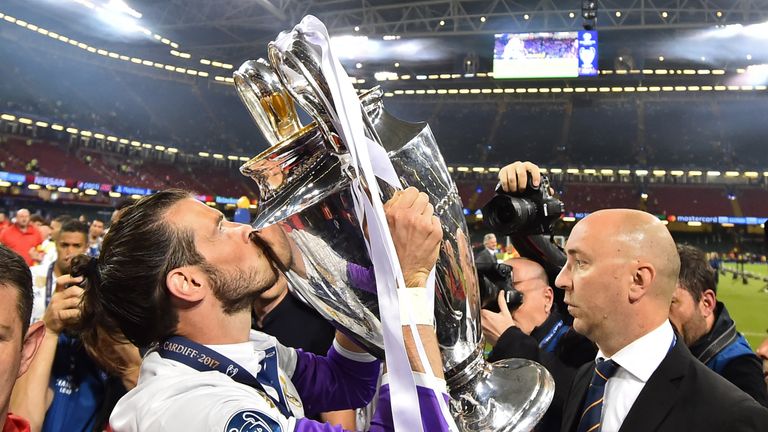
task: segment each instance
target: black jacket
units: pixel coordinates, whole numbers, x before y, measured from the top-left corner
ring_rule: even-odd
[[[751,353],[732,358],[721,370],[719,374],[752,397],[763,406],[768,407],[768,394],[763,375],[763,367],[761,362],[755,354]],[[698,340],[689,348],[692,354],[712,369],[712,363],[708,361],[712,355],[708,350],[722,340],[728,339],[727,333],[735,334],[735,325],[723,303],[718,301],[715,310],[716,318],[712,330]]]
[[[550,353],[538,347],[540,342],[547,337],[561,319],[561,315],[554,309],[545,322],[533,329],[530,336],[525,334],[516,327],[509,328],[502,334],[490,355],[488,360],[492,362],[509,358],[521,358],[535,361],[543,365],[553,376],[555,383],[555,393],[553,401],[544,417],[535,430],[539,431],[559,431],[562,413],[568,391],[579,367],[586,363],[594,361],[597,350],[593,343],[569,327],[567,331],[557,342],[554,351]]]
[[[497,263],[497,259],[495,255],[490,252],[487,248],[483,246],[481,250],[475,255],[475,263],[490,263],[494,264]]]
[[[335,328],[315,310],[289,292],[262,320],[262,326],[258,326],[258,318],[253,312],[252,317],[252,328],[275,337],[280,343],[286,346],[296,348],[322,356],[326,355],[333,342],[335,334]]]
[[[768,409],[761,406],[749,396],[694,358],[683,343],[678,342],[669,352],[646,383],[621,426],[618,432],[680,432],[685,431],[710,432],[768,432]],[[593,364],[589,363],[580,368],[574,380],[563,415],[562,432],[576,431],[582,405],[592,374]]]

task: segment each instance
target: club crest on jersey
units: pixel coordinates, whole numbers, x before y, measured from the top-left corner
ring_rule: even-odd
[[[241,410],[232,415],[228,421],[225,430],[227,432],[281,432],[281,426],[266,414],[255,410]]]

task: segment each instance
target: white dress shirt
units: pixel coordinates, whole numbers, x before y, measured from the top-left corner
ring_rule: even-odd
[[[600,432],[607,432],[618,431],[634,403],[650,377],[671,349],[675,336],[670,322],[666,320],[662,325],[626,346],[609,358],[604,355],[602,351],[598,349],[597,358],[603,358],[612,359],[620,366],[614,376],[607,382],[605,391]]]

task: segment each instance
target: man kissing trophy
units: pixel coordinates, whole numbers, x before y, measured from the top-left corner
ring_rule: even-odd
[[[387,224],[380,205],[398,189],[413,186],[427,194],[443,227],[443,240],[434,276],[434,318],[445,376],[452,400],[442,411],[452,428],[462,431],[529,431],[545,412],[555,392],[552,378],[540,364],[515,358],[488,365],[483,358],[479,289],[462,204],[430,128],[426,123],[407,123],[385,112],[379,87],[357,95],[339,61],[334,57],[325,26],[313,16],[306,16],[291,32],[283,32],[268,47],[268,60],[246,61],[234,75],[236,89],[271,147],[242,166],[240,172],[257,182],[259,197],[258,212],[252,224],[257,229],[278,224],[289,240],[294,258],[280,268],[295,294],[378,358],[386,357],[392,400],[407,398],[410,369],[404,350],[392,336],[401,332],[393,276],[399,269],[393,245],[382,240]],[[407,404],[392,405],[395,425],[408,414],[397,410],[418,410],[417,400],[415,409]],[[315,120],[305,127],[300,124],[294,102]]]

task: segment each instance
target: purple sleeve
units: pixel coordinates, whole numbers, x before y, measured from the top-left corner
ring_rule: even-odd
[[[417,391],[419,402],[423,431],[436,432],[449,431],[448,425],[442,415],[438,401],[434,391],[425,387],[417,386]],[[381,388],[379,395],[378,404],[371,422],[370,432],[394,431],[391,409],[389,385],[385,384]],[[446,394],[442,394],[447,404],[450,397]]]
[[[435,394],[432,390],[422,387],[417,386],[417,390],[423,429],[426,432],[436,432],[449,431],[448,426],[442,416]],[[377,409],[371,422],[371,426],[368,432],[390,432],[394,430],[391,412],[391,408],[389,392],[389,386],[386,384],[381,387]],[[345,430],[338,426],[334,426],[327,423],[321,423],[305,418],[297,419],[295,432],[342,432]],[[449,395],[443,395],[447,404]]]
[[[354,288],[375,294],[377,293],[377,288],[374,274],[372,269],[352,263],[348,263],[347,268],[347,273],[350,283]]]
[[[338,353],[332,345],[326,357],[320,356],[297,349],[297,363],[291,380],[295,386],[303,402],[306,416],[311,416],[322,412],[364,407],[369,403],[375,394],[380,368],[380,361],[362,362],[350,359]]]

